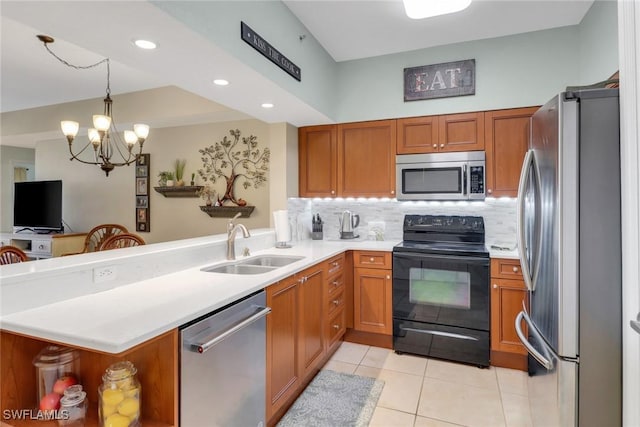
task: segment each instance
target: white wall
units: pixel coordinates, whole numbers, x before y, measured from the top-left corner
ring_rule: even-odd
[[[11,232],[13,225],[13,181],[14,165],[26,163],[34,164],[35,150],[31,149],[6,146],[0,146],[0,189],[1,193],[0,198],[0,231]]]
[[[579,69],[579,85],[586,85],[593,84],[606,79],[612,75],[619,69],[618,62],[618,39],[617,2],[609,0],[597,0],[592,6],[579,25],[580,56]]]
[[[76,232],[87,231],[99,223],[121,223],[135,233],[135,167],[118,167],[107,176],[96,166],[85,165],[75,161],[70,163],[65,140],[61,137],[55,140],[39,142],[36,149],[36,179],[63,179],[63,214],[65,222]],[[258,137],[259,148],[269,147],[269,128],[265,123],[255,120],[177,127],[152,129],[144,151],[150,154],[150,186],[156,186],[159,172],[163,170],[173,170],[174,159],[186,159],[185,180],[189,182],[191,173],[202,167],[201,155],[197,151],[221,140],[232,129],[240,129],[243,136],[254,135]],[[138,232],[149,243],[187,238],[225,232],[227,219],[210,217],[198,208],[205,203],[199,198],[166,198],[152,189],[150,196],[150,210],[151,232]],[[237,182],[235,194],[256,207],[250,218],[243,218],[242,222],[250,228],[268,227],[270,215],[269,180],[266,186],[256,189],[250,188],[246,190]],[[224,183],[219,181],[213,187],[219,192],[224,190]],[[203,183],[196,175],[196,184]]]

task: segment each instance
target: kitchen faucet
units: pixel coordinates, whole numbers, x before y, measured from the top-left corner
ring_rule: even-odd
[[[247,228],[242,224],[234,224],[234,220],[241,216],[241,214],[239,211],[233,218],[229,220],[227,227],[228,236],[227,241],[227,260],[235,260],[235,237],[237,233],[238,229],[242,230],[243,236],[245,238],[250,237],[250,234]]]

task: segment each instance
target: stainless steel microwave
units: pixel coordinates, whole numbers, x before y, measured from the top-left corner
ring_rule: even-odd
[[[484,151],[463,152],[400,155],[396,155],[396,195],[398,200],[485,200],[485,178],[486,174],[485,155]]]

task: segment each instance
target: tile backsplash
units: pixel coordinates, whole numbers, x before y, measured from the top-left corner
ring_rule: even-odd
[[[288,203],[289,216],[292,227],[294,240],[310,239],[311,215],[319,214],[324,223],[324,239],[339,239],[339,218],[342,211],[349,210],[360,216],[360,224],[357,230],[362,238],[367,238],[368,222],[384,221],[384,240],[402,240],[402,225],[405,214],[456,215],[469,215],[484,217],[487,246],[496,243],[515,245],[516,235],[516,198],[489,198],[481,202],[452,202],[398,201],[394,199],[328,199],[289,198]]]

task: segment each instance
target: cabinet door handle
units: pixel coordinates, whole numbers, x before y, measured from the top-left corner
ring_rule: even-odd
[[[493,284],[493,288],[496,289],[498,288],[498,285],[497,284]]]
[[[488,194],[492,194],[492,189],[488,189],[487,192]]]
[[[331,194],[335,194],[335,190],[331,190]]]
[[[437,144],[433,144],[433,148],[437,148]]]
[[[390,279],[390,275],[386,275],[386,279],[389,280]]]
[[[440,146],[440,148],[444,148],[445,144],[443,143],[441,143]]]

